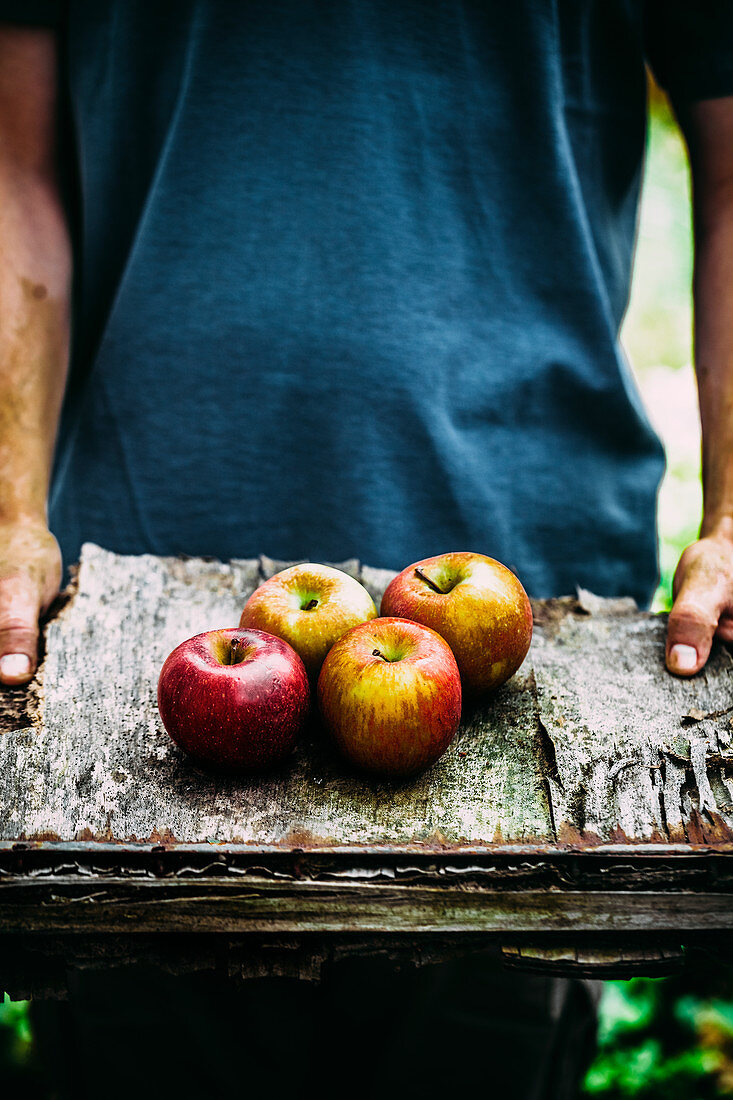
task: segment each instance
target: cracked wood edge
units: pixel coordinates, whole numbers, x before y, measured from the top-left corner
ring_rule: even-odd
[[[583,618],[568,616],[556,622],[534,650],[534,683],[545,763],[544,773],[557,842],[573,845],[591,840],[728,845],[733,837],[733,754],[730,750],[733,703],[733,660],[725,647],[716,643],[705,671],[690,680],[670,676],[663,667],[666,616],[623,614],[619,617],[597,614]],[[582,678],[574,674],[579,662],[585,667]]]

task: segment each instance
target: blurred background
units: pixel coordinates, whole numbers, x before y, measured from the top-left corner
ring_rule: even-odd
[[[684,146],[667,102],[656,88],[651,89],[647,160],[632,295],[621,339],[651,421],[666,446],[667,472],[659,495],[658,518],[661,575],[653,609],[666,611],[671,603],[672,576],[681,551],[696,537],[701,515],[700,443],[696,393],[692,365],[692,319],[691,300],[692,248],[688,168]],[[733,969],[697,952],[675,978],[606,983],[601,1005],[598,1054],[585,1080],[585,1094],[606,1100],[634,1097],[652,1100],[702,1100],[733,1095]],[[36,1065],[27,1002],[0,1003],[0,1082],[7,1096],[50,1100]]]
[[[668,610],[671,605],[672,576],[682,550],[697,537],[702,511],[699,416],[692,360],[692,314],[691,285],[693,256],[689,173],[685,147],[667,101],[656,86],[650,86],[650,112],[646,165],[631,297],[620,337],[652,424],[664,443],[668,465],[657,503],[661,579],[654,602],[654,610]]]

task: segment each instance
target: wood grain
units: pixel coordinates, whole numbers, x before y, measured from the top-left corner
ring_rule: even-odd
[[[223,885],[166,883],[153,880],[135,883],[125,879],[87,883],[81,892],[76,880],[55,879],[52,892],[37,885],[0,914],[0,928],[7,933],[75,932],[118,933],[133,929],[139,933],[157,931],[242,934],[258,933],[306,935],[348,933],[508,933],[649,932],[732,931],[731,893],[706,895],[671,892],[661,896],[651,892],[602,892],[492,891],[464,890],[445,884],[431,888],[365,885],[361,883],[315,884],[279,884],[267,879]]]

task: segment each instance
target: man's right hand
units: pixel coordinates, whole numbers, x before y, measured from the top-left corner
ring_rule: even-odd
[[[72,270],[71,246],[57,173],[60,129],[57,125],[57,97],[60,84],[57,35],[52,28],[0,24],[0,386],[0,685],[25,684],[32,676],[37,663],[39,617],[55,599],[61,578],[61,556],[57,542],[47,528],[46,497],[67,371]]]
[[[26,520],[13,523],[0,524],[0,684],[11,685],[23,684],[30,680],[36,668],[40,616],[50,605],[58,593],[61,576],[61,556],[57,541],[43,522]]]

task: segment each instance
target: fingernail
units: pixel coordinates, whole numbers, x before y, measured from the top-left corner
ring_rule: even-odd
[[[14,654],[7,654],[0,659],[0,676],[5,679],[14,679],[27,677],[30,674],[31,664],[29,657],[25,654],[16,653]]]
[[[691,672],[696,666],[698,661],[697,652],[694,646],[682,644],[675,644],[670,651],[670,664],[676,668],[679,672]]]

